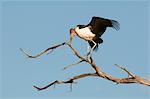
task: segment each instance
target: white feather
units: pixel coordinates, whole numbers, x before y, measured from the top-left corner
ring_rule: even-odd
[[[95,33],[94,35],[89,28],[90,27],[87,27],[79,29],[79,27],[76,27],[75,30],[78,36],[83,39],[88,41],[89,39],[90,41],[94,38],[92,37],[95,37]]]

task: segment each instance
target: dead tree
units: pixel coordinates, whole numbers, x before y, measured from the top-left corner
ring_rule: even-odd
[[[72,84],[76,83],[74,81],[79,79],[82,78],[91,76],[100,77],[101,77],[108,80],[113,82],[117,84],[128,84],[135,83],[144,85],[149,86],[150,86],[150,80],[148,79],[143,78],[130,72],[130,71],[125,68],[122,67],[122,66],[115,64],[115,66],[116,66],[122,70],[130,76],[123,78],[118,78],[110,75],[101,70],[100,66],[97,66],[92,57],[93,56],[87,57],[86,55],[86,57],[79,55],[78,51],[73,48],[69,42],[65,42],[54,46],[53,46],[34,56],[31,55],[26,52],[22,49],[20,48],[21,51],[29,58],[36,58],[46,53],[51,52],[55,49],[60,47],[61,46],[65,46],[65,45],[69,47],[71,49],[75,56],[79,58],[79,59],[80,60],[75,63],[65,67],[63,68],[66,69],[70,67],[78,64],[84,62],[88,63],[91,67],[91,68],[95,70],[96,71],[92,73],[88,73],[77,75],[67,80],[62,81],[56,80],[49,84],[45,86],[40,88],[41,87],[33,86],[33,87],[40,91],[41,90],[47,89],[49,87],[53,85],[55,86],[57,84],[69,84],[71,85],[70,87],[72,91],[72,85]]]

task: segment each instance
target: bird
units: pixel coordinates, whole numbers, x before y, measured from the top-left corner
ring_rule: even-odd
[[[108,27],[114,28],[114,29],[118,30],[120,29],[120,25],[118,21],[114,20],[101,17],[93,16],[90,22],[86,25],[78,25],[75,27],[70,29],[70,44],[72,44],[72,40],[74,36],[78,36],[79,38],[83,39],[88,42],[89,45],[91,49],[89,52],[91,53],[91,51],[96,51],[98,48],[99,44],[103,43],[103,39],[101,37],[104,33]]]

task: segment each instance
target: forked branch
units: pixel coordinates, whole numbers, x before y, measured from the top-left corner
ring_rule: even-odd
[[[115,65],[119,68],[126,72],[129,76],[130,77],[119,78],[112,76],[102,71],[95,63],[92,57],[86,58],[88,57],[84,57],[78,54],[78,52],[69,44],[71,43],[65,42],[64,43],[56,45],[56,46],[51,47],[40,53],[34,56],[31,55],[27,53],[22,49],[21,50],[24,54],[30,58],[35,58],[40,56],[48,52],[49,51],[53,50],[61,46],[65,45],[69,46],[69,48],[73,51],[74,55],[78,57],[81,60],[76,63],[65,67],[63,68],[65,69],[73,65],[76,65],[80,63],[85,62],[87,63],[94,69],[95,73],[88,73],[75,76],[67,80],[63,81],[59,81],[57,80],[51,83],[46,86],[40,88],[40,87],[35,86],[33,87],[37,89],[38,90],[42,90],[46,89],[51,86],[57,84],[69,84],[70,82],[71,86],[74,82],[74,80],[75,80],[86,77],[91,76],[101,77],[110,81],[114,82],[118,84],[126,84],[135,83],[144,85],[149,86],[150,86],[150,80],[143,78],[139,76],[135,75],[127,70],[128,69],[124,68],[123,67],[116,64]]]

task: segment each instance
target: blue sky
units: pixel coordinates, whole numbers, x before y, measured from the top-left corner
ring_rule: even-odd
[[[1,98],[4,99],[51,99],[81,99],[85,98],[90,99],[96,99],[100,98],[107,99],[150,99],[149,92],[149,87],[144,86],[136,84],[124,85],[117,85],[114,83],[101,78],[91,77],[78,80],[76,85],[73,85],[73,92],[69,92],[69,85],[57,85],[55,89],[51,88],[43,91],[38,92],[31,86],[35,85],[39,86],[43,86],[55,80],[64,80],[75,75],[89,72],[93,72],[90,66],[85,63],[76,66],[64,71],[61,70],[63,67],[74,62],[78,60],[72,53],[68,47],[62,47],[56,50],[52,53],[48,55],[44,55],[36,59],[29,59],[24,56],[19,50],[20,47],[31,53],[35,54],[55,44],[63,42],[69,40],[69,29],[79,24],[86,24],[90,21],[92,16],[98,16],[116,20],[120,23],[120,30],[116,32],[113,28],[108,28],[106,32],[102,37],[104,42],[99,48],[98,52],[92,53],[97,65],[99,66],[107,73],[117,77],[125,77],[128,75],[122,71],[114,66],[113,64],[117,64],[121,65],[136,74],[146,78],[150,78],[149,73],[149,49],[148,43],[149,37],[149,33],[148,24],[149,24],[148,1],[77,1],[71,2],[67,1],[26,1],[20,1],[5,0],[5,2],[2,2],[2,15],[1,50],[1,89]],[[76,49],[80,51],[81,54],[85,54],[87,45],[84,41],[77,37],[73,40],[73,44]]]

